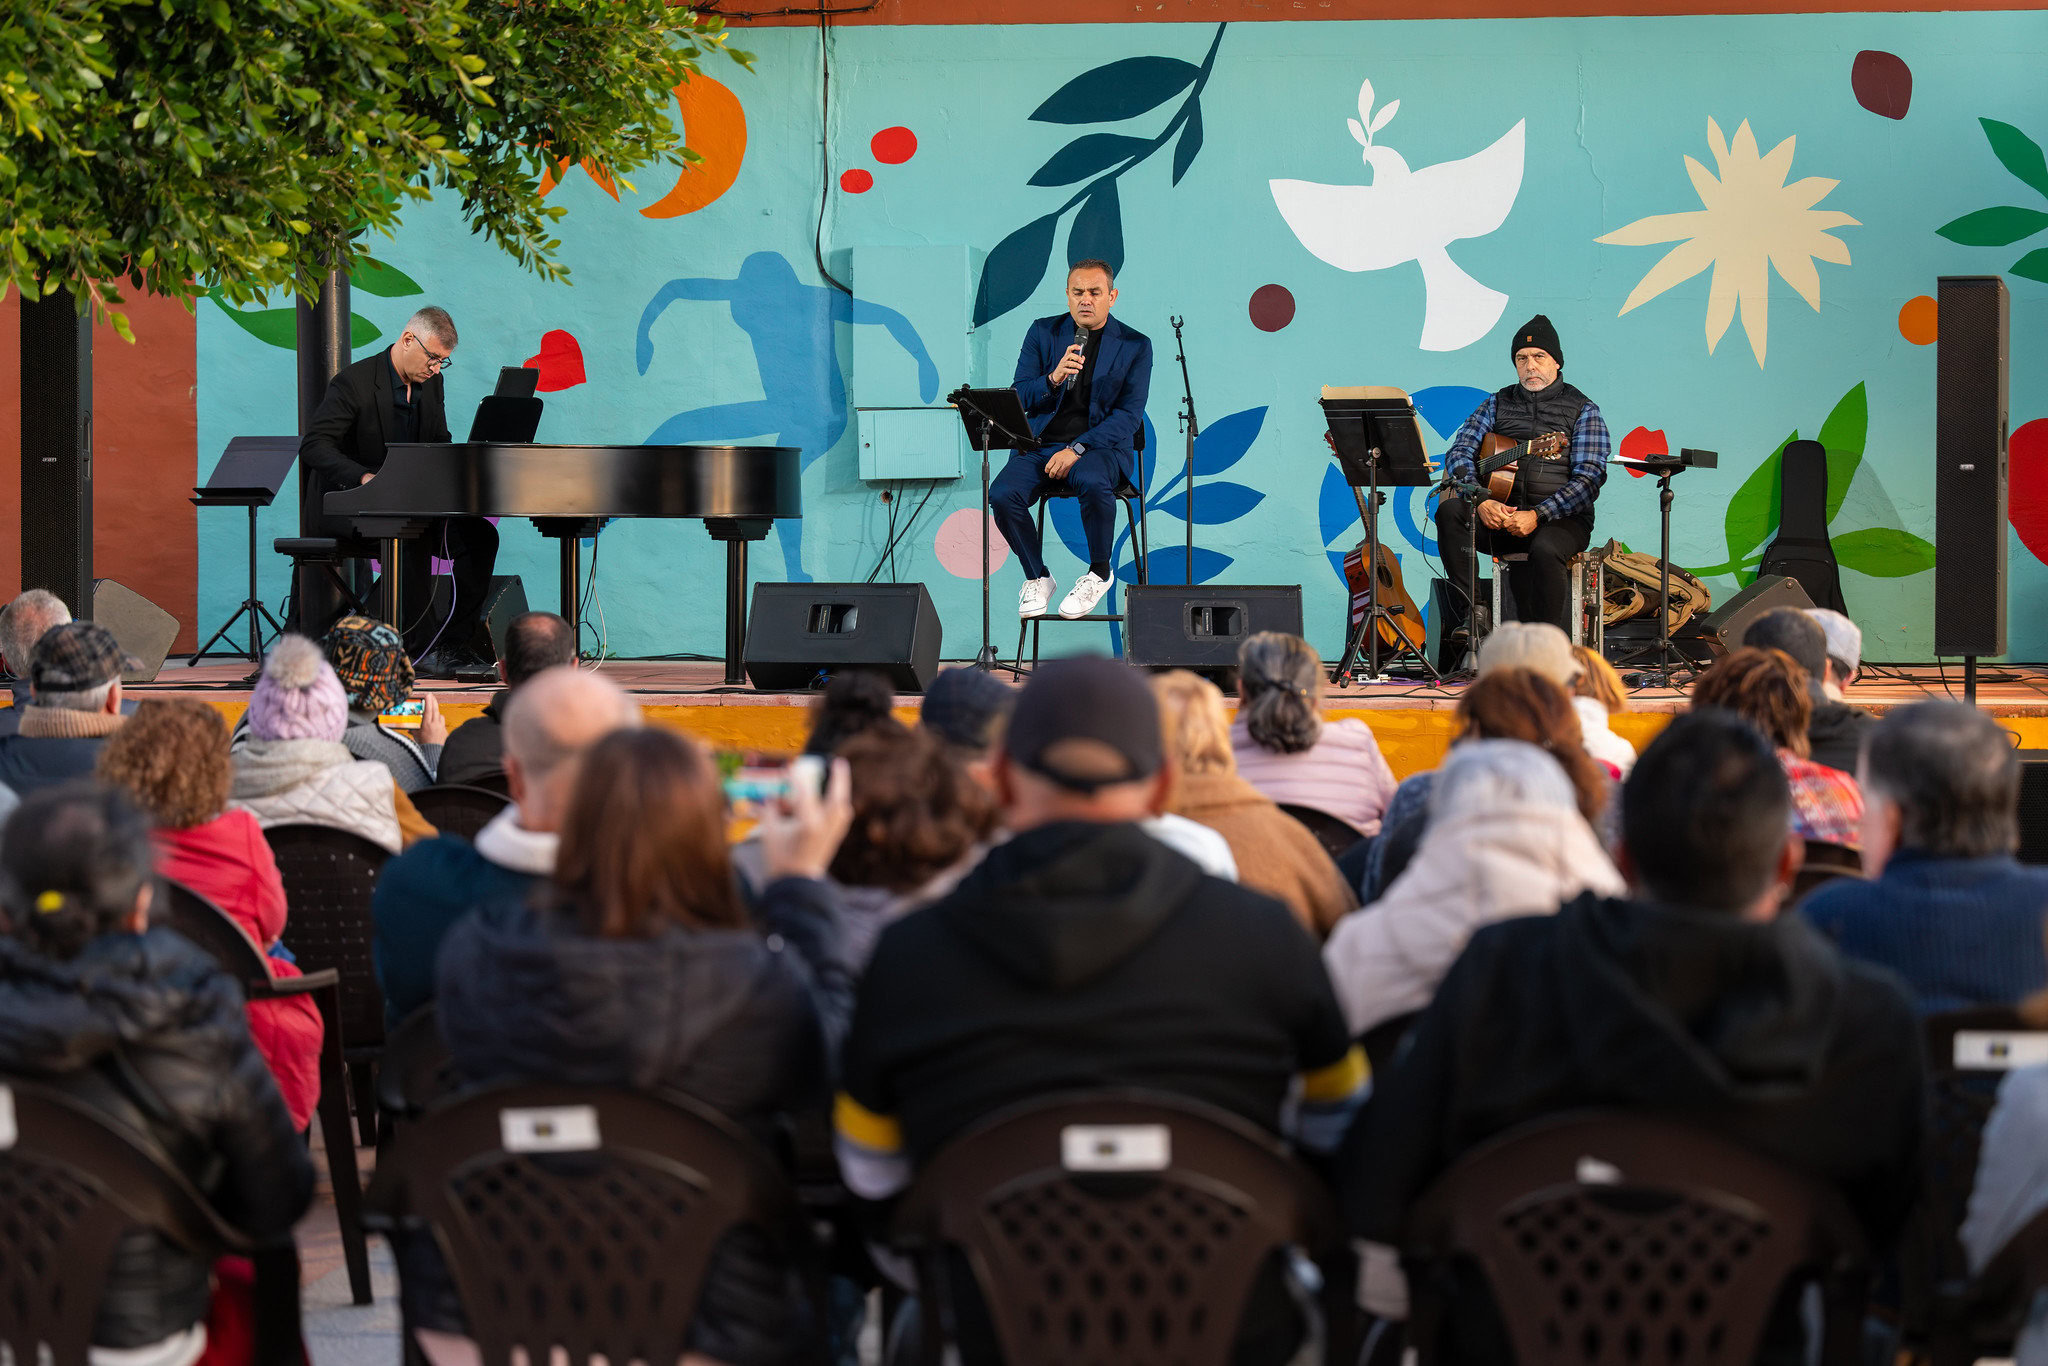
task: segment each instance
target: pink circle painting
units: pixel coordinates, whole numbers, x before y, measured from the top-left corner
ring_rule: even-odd
[[[872,188],[874,181],[872,174],[865,169],[853,168],[843,172],[838,181],[843,191],[854,194],[863,193]]]
[[[916,153],[918,143],[915,134],[907,127],[895,126],[878,131],[871,140],[871,151],[877,161],[890,165],[905,163]]]
[[[933,548],[940,565],[949,573],[960,578],[974,580],[981,578],[982,541],[978,528],[982,521],[979,506],[955,510],[944,519],[935,532]],[[990,517],[986,524],[991,574],[1001,568],[1010,557],[1009,549]]]

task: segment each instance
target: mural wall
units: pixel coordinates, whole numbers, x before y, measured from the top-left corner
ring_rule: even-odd
[[[1927,659],[1932,651],[1934,288],[1939,274],[2003,274],[2012,293],[2012,657],[2048,658],[2048,159],[2048,14],[2002,13],[833,29],[821,149],[819,33],[785,27],[748,34],[758,71],[721,67],[679,91],[677,116],[704,163],[621,182],[600,166],[564,167],[537,188],[571,210],[559,228],[573,285],[542,286],[471,238],[450,204],[415,210],[356,288],[358,355],[390,343],[418,303],[449,306],[463,338],[448,384],[451,415],[468,414],[506,363],[541,367],[545,441],[768,441],[804,447],[806,518],[754,554],[758,578],[921,579],[932,587],[954,658],[979,644],[979,481],[971,452],[950,478],[879,478],[908,447],[957,453],[939,397],[961,382],[1007,383],[1025,326],[1060,309],[1064,262],[1093,255],[1119,263],[1117,316],[1155,342],[1146,456],[1152,579],[1304,584],[1311,640],[1334,654],[1344,616],[1340,557],[1359,537],[1355,505],[1329,465],[1316,400],[1322,384],[1395,384],[1413,392],[1439,447],[1485,392],[1509,381],[1508,336],[1532,312],[1551,317],[1567,350],[1565,376],[1599,402],[1622,450],[1710,447],[1721,466],[1678,479],[1673,556],[1726,594],[1752,573],[1777,524],[1776,453],[1796,436],[1829,448],[1828,521],[1870,659]],[[624,655],[718,650],[723,554],[698,525],[617,521],[597,538],[591,640]],[[206,304],[198,312],[198,444],[202,466],[235,434],[293,429],[290,315]],[[1596,537],[1655,549],[1655,484],[1614,470],[1597,505]],[[223,617],[241,596],[241,535],[225,522],[200,528],[200,618]],[[1417,597],[1438,569],[1421,493],[1395,493],[1384,526]],[[555,600],[551,547],[524,524],[505,526],[501,571],[521,573],[536,606]],[[1193,451],[1195,555],[1182,550],[1188,465],[1171,317],[1179,317],[1203,435]],[[1054,504],[1052,570],[1064,585],[1080,570],[1078,516]],[[1006,653],[1020,570],[996,541],[996,634]],[[1109,645],[1102,627],[1062,629],[1059,648]]]

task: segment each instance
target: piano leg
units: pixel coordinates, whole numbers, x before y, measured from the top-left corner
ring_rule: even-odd
[[[377,608],[383,619],[394,631],[403,632],[404,626],[401,615],[401,602],[402,558],[407,551],[404,538],[393,537],[382,541],[380,549],[383,573],[379,589]]]
[[[739,685],[745,682],[742,659],[746,632],[748,561],[748,541],[741,539],[727,541],[725,685]]]
[[[560,572],[560,613],[569,626],[573,637],[578,643],[578,653],[580,656],[580,641],[579,592],[581,579],[580,562],[580,538],[575,534],[558,537]]]

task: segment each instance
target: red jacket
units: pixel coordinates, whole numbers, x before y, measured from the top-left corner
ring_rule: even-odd
[[[231,917],[268,953],[285,928],[287,910],[284,889],[272,853],[253,814],[232,808],[210,822],[182,829],[159,829],[153,832],[159,874],[206,897]],[[324,1027],[316,1004],[307,996],[249,1002],[246,1010],[252,1039],[269,1066],[296,1127],[303,1130],[309,1122],[320,1095],[319,1059]],[[265,958],[273,978],[298,977],[301,970],[280,958]]]

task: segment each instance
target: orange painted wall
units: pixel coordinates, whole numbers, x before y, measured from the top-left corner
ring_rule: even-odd
[[[1319,20],[1501,18],[1863,12],[1900,12],[2034,9],[2039,5],[2015,0],[1829,0],[1794,3],[1783,0],[880,0],[858,13],[851,4],[830,19],[834,25],[945,24],[1053,24]],[[729,23],[813,27],[816,16],[769,15],[784,5],[768,0],[717,6]]]
[[[173,650],[196,649],[197,536],[195,510],[188,501],[196,469],[195,320],[177,301],[147,297],[131,299],[124,307],[138,341],[131,346],[103,325],[94,335],[95,466],[94,551],[96,576],[120,581],[178,617],[181,629]],[[0,306],[0,602],[19,589],[19,297],[11,292]]]

